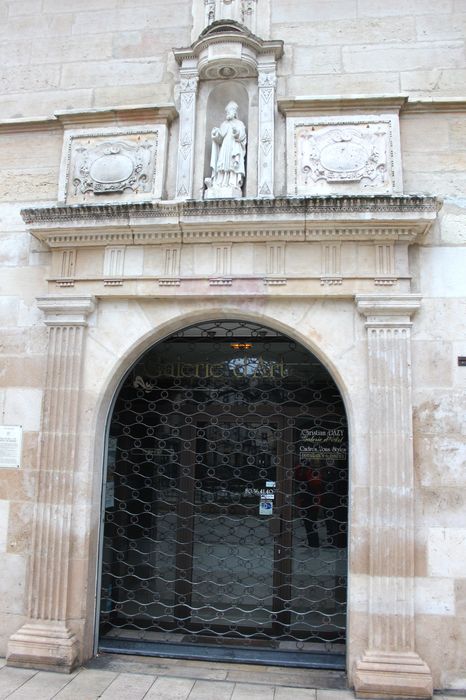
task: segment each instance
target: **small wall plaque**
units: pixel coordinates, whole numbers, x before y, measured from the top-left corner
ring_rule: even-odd
[[[21,461],[22,435],[22,426],[4,426],[0,426],[0,468],[19,468]]]
[[[466,356],[458,356],[458,366],[466,366]]]

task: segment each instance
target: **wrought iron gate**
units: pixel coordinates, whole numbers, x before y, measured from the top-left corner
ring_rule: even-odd
[[[281,334],[252,322],[216,321],[191,326],[153,347],[135,364],[117,396],[109,431],[101,587],[100,646],[110,649],[126,641],[133,650],[140,645],[147,653],[164,643],[275,650],[304,654],[344,641],[346,622],[347,528],[347,421],[341,395],[327,370],[311,353]]]

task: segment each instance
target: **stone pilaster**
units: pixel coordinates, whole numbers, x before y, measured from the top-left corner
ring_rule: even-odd
[[[179,137],[176,190],[176,197],[180,199],[192,198],[193,194],[194,145],[197,89],[198,83],[197,62],[193,60],[194,66],[182,67],[180,73],[180,100],[179,123]]]
[[[68,583],[71,539],[72,489],[77,440],[80,382],[83,344],[87,317],[95,307],[91,296],[67,297],[49,297],[38,298],[38,307],[45,312],[45,322],[50,328],[41,432],[41,444],[37,494],[34,513],[31,557],[28,580],[28,622],[9,639],[7,660],[10,665],[70,672],[79,660],[79,642],[68,625]]]
[[[362,295],[356,297],[358,309],[366,318],[368,358],[370,452],[369,503],[369,616],[368,647],[364,655],[355,664],[353,680],[357,697],[390,697],[423,698],[430,697],[433,693],[431,671],[415,651],[414,632],[414,538],[413,501],[414,497],[410,352],[411,315],[420,307],[420,296],[408,295]]]
[[[258,147],[258,171],[257,175],[258,189],[258,197],[274,197],[274,143],[275,133],[274,128],[276,76],[275,67],[275,60],[273,57],[270,62],[258,66],[258,87],[259,115],[258,128],[259,132]]]

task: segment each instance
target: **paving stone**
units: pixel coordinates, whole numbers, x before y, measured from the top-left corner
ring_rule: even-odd
[[[316,700],[354,700],[354,695],[353,691],[349,690],[334,690],[320,689],[316,691]]]
[[[344,674],[327,671],[314,671],[299,669],[292,669],[285,671],[276,669],[269,671],[248,671],[232,670],[228,672],[227,677],[228,681],[264,684],[272,684],[278,686],[284,686],[296,688],[346,688],[346,682]]]
[[[8,696],[8,700],[48,700],[53,697],[61,690],[69,684],[78,675],[79,671],[71,675],[42,671],[35,674],[18,689]]]
[[[141,700],[145,697],[147,692],[156,680],[157,676],[153,675],[146,675],[134,673],[120,673],[101,695],[100,698],[107,698],[113,700],[128,700],[129,697],[132,700]]]
[[[37,671],[25,669],[4,666],[0,670],[0,700],[7,697],[31,678],[37,673]]]
[[[231,700],[273,700],[274,696],[274,687],[271,685],[267,686],[244,683],[238,683],[235,687]]]
[[[130,660],[118,658],[113,659],[109,657],[104,656],[91,660],[86,666],[95,669],[99,668],[111,671],[144,674],[150,674],[163,677],[167,676],[208,680],[225,680],[227,675],[227,670],[219,668],[215,665],[193,662],[193,664],[184,660],[147,658],[141,657],[136,660]]]
[[[187,700],[188,697],[194,685],[194,680],[174,678],[158,678],[152,686],[144,698],[144,700]]]
[[[58,700],[97,700],[101,695],[116,677],[119,674],[112,672],[83,669],[77,676],[54,697]]]
[[[189,700],[230,700],[235,686],[235,683],[212,681],[196,681],[192,690],[189,696]]]
[[[274,700],[290,700],[290,698],[293,700],[316,700],[316,689],[306,689],[293,687],[289,687],[284,687],[276,688],[275,691]]]

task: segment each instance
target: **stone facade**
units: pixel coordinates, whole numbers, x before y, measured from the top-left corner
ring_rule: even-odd
[[[0,650],[12,664],[67,670],[93,655],[105,426],[114,393],[131,364],[151,345],[192,322],[227,317],[258,321],[289,335],[314,352],[331,372],[344,398],[350,426],[350,486],[347,668],[349,684],[361,696],[430,697],[433,688],[466,689],[466,571],[463,554],[466,532],[464,396],[466,369],[458,359],[466,355],[465,202],[466,116],[464,38],[466,10],[461,1],[297,0],[222,1],[186,0],[81,0],[78,10],[56,0],[0,2],[2,75],[0,138],[0,283],[1,425],[23,426],[21,467],[2,468],[0,476]],[[245,182],[239,199],[204,199],[212,128],[222,123],[224,106],[233,99],[248,136]]]

